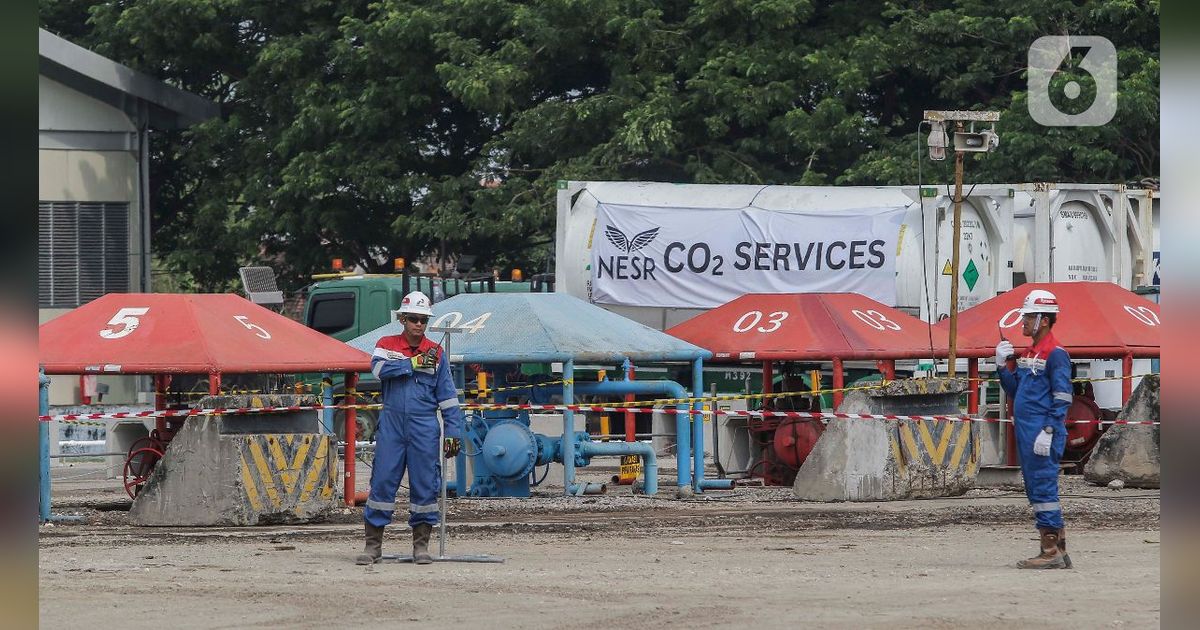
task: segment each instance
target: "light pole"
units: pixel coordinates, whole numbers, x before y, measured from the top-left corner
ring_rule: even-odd
[[[953,147],[955,154],[955,190],[953,202],[951,258],[951,291],[949,311],[948,377],[956,376],[958,294],[960,278],[959,273],[963,168],[964,154],[968,152],[987,152],[999,146],[994,123],[999,120],[1000,113],[991,111],[957,111],[925,110],[924,119],[932,126],[928,142],[931,160],[945,159],[945,149],[948,145],[945,130],[947,123],[954,123]],[[975,122],[992,123],[991,127],[980,132],[975,131]],[[964,122],[970,122],[969,131],[964,129]]]

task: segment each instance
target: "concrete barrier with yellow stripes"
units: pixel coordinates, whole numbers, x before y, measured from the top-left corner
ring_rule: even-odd
[[[876,501],[961,495],[973,486],[979,465],[978,427],[968,422],[924,420],[850,420],[832,420],[797,474],[793,489],[798,498],[819,501]],[[879,389],[848,394],[838,411],[849,413],[916,415],[958,414],[958,396],[967,384],[949,382],[930,390],[927,385],[907,385],[898,380]]]
[[[261,416],[200,416],[189,418],[173,440],[131,509],[132,522],[139,525],[228,526],[310,522],[323,519],[337,507],[337,451],[334,437],[316,432],[316,415],[310,411],[291,414],[265,414]]]

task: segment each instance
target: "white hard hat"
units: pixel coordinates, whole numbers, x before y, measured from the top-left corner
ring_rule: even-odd
[[[1026,297],[1020,311],[1020,315],[1043,313],[1059,313],[1059,305],[1056,296],[1052,293],[1046,290],[1040,289],[1033,289]]]
[[[410,314],[432,316],[431,303],[429,297],[419,291],[415,291],[406,295],[402,300],[400,308],[396,312],[399,314]]]

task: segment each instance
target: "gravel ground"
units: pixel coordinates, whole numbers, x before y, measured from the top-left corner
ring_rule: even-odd
[[[1159,492],[1151,490],[1097,488],[1064,476],[1061,486],[1075,571],[1019,572],[1011,564],[1034,553],[1036,543],[1025,498],[1019,488],[978,489],[958,498],[880,503],[828,504],[795,501],[788,488],[741,488],[686,500],[633,495],[621,486],[602,496],[565,497],[547,491],[529,499],[454,499],[450,501],[448,554],[485,553],[503,557],[504,564],[436,563],[428,568],[390,562],[361,568],[352,562],[361,544],[361,511],[344,509],[322,524],[247,528],[145,528],[128,525],[128,499],[114,482],[87,476],[85,466],[56,470],[54,512],[85,516],[86,523],[45,525],[40,530],[40,606],[44,626],[227,628],[363,624],[447,626],[469,623],[502,628],[563,628],[642,624],[666,627],[795,627],[804,623],[837,628],[1005,628],[1044,625],[1047,619],[1068,619],[1077,627],[1157,627],[1159,622]],[[409,553],[409,533],[405,524],[389,527],[385,553]]]

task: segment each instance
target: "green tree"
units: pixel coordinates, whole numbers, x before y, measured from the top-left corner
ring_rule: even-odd
[[[44,25],[102,53],[222,103],[223,118],[158,140],[154,176],[156,242],[166,264],[208,289],[230,281],[239,262],[271,260],[293,285],[339,256],[376,271],[389,268],[391,258],[433,252],[477,254],[481,267],[513,265],[540,271],[551,257],[556,180],[569,179],[785,184],[912,184],[917,178],[916,130],[924,109],[993,109],[1001,111],[1001,149],[969,165],[969,181],[1123,181],[1158,175],[1158,3],[1127,0],[1043,1],[924,0],[919,3],[782,0],[300,0],[286,5],[262,0],[41,0]],[[1047,128],[1034,124],[1026,110],[1026,48],[1040,35],[1068,33],[1106,35],[1120,50],[1118,116],[1105,127]],[[924,163],[924,179],[931,183],[949,180],[949,165]],[[479,185],[491,177],[503,183],[493,188]]]

